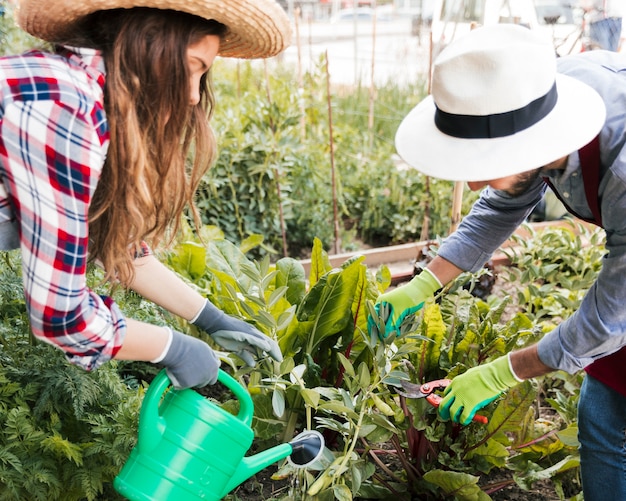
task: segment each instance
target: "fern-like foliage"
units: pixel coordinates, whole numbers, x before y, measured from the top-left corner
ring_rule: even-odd
[[[61,351],[35,340],[30,334],[22,287],[19,253],[8,252],[0,256],[0,390],[0,480],[0,501],[79,501],[114,500],[121,499],[112,487],[112,481],[123,465],[136,441],[137,422],[143,389],[137,378],[134,385],[128,385],[118,362],[110,362],[94,372],[87,372],[68,363]],[[144,310],[143,315],[158,319],[160,312],[148,308],[134,296],[124,295],[122,302],[129,305],[131,310]]]

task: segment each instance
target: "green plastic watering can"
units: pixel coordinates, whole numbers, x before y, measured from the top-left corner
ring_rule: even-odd
[[[114,481],[115,491],[132,501],[164,501],[219,500],[244,481],[266,467],[290,455],[289,462],[297,467],[310,467],[325,451],[323,438],[317,431],[305,431],[289,443],[279,445],[250,457],[244,457],[253,442],[254,433],[251,427],[253,415],[253,403],[249,394],[236,380],[220,369],[217,380],[230,389],[240,402],[239,415],[233,415],[191,389],[179,390],[172,388],[166,392],[171,383],[164,369],[156,376],[145,395],[139,417],[138,443],[133,449],[126,463]]]

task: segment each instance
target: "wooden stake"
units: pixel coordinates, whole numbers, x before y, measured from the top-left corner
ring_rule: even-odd
[[[299,103],[300,113],[300,126],[302,139],[305,139],[306,135],[305,112],[305,108],[303,96],[304,87],[303,84],[303,74],[301,52],[301,43],[299,27],[299,23],[301,11],[300,6],[295,9],[294,21],[295,23],[295,29],[297,49],[297,67],[298,87],[300,95]]]
[[[374,131],[373,133],[374,125],[374,112],[375,90],[375,65],[376,33],[376,0],[372,0],[372,6],[374,14],[372,28],[372,50],[371,73],[371,79],[369,93],[368,118],[369,148],[371,151],[373,147]]]
[[[336,181],[336,174],[334,156],[334,146],[333,133],[332,112],[330,86],[330,78],[329,69],[328,52],[326,49],[325,54],[325,65],[327,89],[327,101],[328,109],[329,131],[330,158],[331,174],[331,184],[333,207],[333,217],[334,241],[334,253],[339,255],[341,247],[341,242],[339,230],[338,207]]]
[[[272,168],[276,181],[276,186],[279,210],[279,216],[281,232],[283,252],[283,257],[288,257],[288,250],[286,232],[286,226],[284,218],[284,214],[281,187],[281,179],[279,170],[274,167]],[[272,101],[269,74],[268,70],[267,59],[263,59],[266,84],[266,91],[268,102],[271,107]],[[273,148],[272,149],[272,156],[275,152],[276,130],[276,125],[270,120],[270,126],[272,133]]]

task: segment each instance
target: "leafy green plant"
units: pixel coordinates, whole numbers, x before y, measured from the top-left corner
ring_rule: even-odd
[[[237,377],[246,382],[255,402],[255,429],[258,444],[265,447],[290,440],[300,429],[322,429],[334,458],[320,474],[293,469],[288,463],[282,466],[276,476],[297,478],[287,494],[287,499],[337,499],[398,497],[406,500],[419,495],[420,499],[483,499],[501,486],[481,485],[481,477],[496,469],[514,468],[520,485],[528,486],[539,478],[561,475],[576,465],[571,448],[558,434],[566,426],[560,418],[550,422],[539,418],[536,406],[537,386],[528,381],[485,409],[490,424],[462,427],[438,420],[435,409],[421,399],[406,399],[395,392],[403,378],[418,382],[452,376],[536,340],[543,332],[522,312],[501,323],[508,300],[484,302],[459,287],[427,306],[416,324],[406,326],[402,336],[382,342],[367,335],[366,318],[375,296],[389,285],[389,272],[383,268],[375,279],[358,256],[333,269],[319,240],[313,246],[311,271],[307,286],[303,271],[298,262],[286,257],[272,266],[266,257],[259,262],[250,261],[238,248],[214,233],[201,245],[191,240],[182,244],[169,256],[172,265],[200,287],[221,308],[256,324],[260,329],[279,340],[285,358],[281,364],[264,360],[254,371],[243,367],[234,356],[227,359]]]
[[[588,226],[570,219],[565,226],[550,226],[536,231],[529,225],[525,226],[527,237],[513,236],[515,246],[504,251],[511,261],[508,280],[517,283],[520,289],[517,295],[517,306],[523,311],[545,332],[551,330],[562,320],[569,317],[579,306],[585,294],[595,281],[602,265],[602,259],[606,252],[604,244],[605,233],[600,228]],[[515,470],[529,458],[541,458],[546,470],[527,471],[527,475],[519,480],[523,485],[544,478],[547,472],[559,471],[553,478],[555,487],[561,499],[566,499],[566,484],[572,484],[572,476],[578,486],[577,469],[579,465],[576,412],[580,388],[584,374],[568,375],[559,371],[549,378],[542,378],[539,390],[543,401],[557,416],[561,426],[550,433],[558,435],[557,443],[566,444],[569,453],[555,462],[559,455],[536,451],[532,442],[526,447],[520,447],[521,454],[511,464]]]
[[[0,434],[0,500],[76,500],[121,499],[112,488],[112,482],[136,442],[137,420],[144,389],[140,380],[133,373],[145,376],[144,370],[137,371],[137,364],[110,362],[94,372],[87,372],[68,363],[62,352],[36,340],[31,335],[24,301],[21,278],[21,254],[17,251],[3,253],[0,269],[0,302],[2,306],[0,317],[0,420],[3,424]],[[141,318],[157,321],[160,313],[133,294],[119,295],[119,301],[129,313]],[[93,269],[89,278],[94,283],[102,277]]]
[[[73,500],[120,499],[112,489],[111,482],[125,461],[136,440],[136,422],[141,400],[141,393],[126,386],[120,378],[114,363],[92,373],[85,373],[82,369],[69,365],[61,353],[47,346],[22,344],[4,348],[0,368],[0,379],[3,389],[0,399],[0,418],[4,424],[0,436],[0,470],[1,500]]]
[[[289,256],[303,256],[309,251],[315,238],[330,245],[335,241],[334,194],[338,208],[338,224],[342,248],[353,248],[356,241],[380,246],[420,239],[426,223],[429,237],[446,234],[450,226],[453,183],[430,179],[412,169],[406,169],[397,157],[393,141],[397,127],[407,111],[425,96],[424,83],[418,82],[406,88],[388,84],[377,89],[371,127],[369,123],[370,90],[364,87],[358,87],[347,93],[334,88],[328,98],[323,61],[303,77],[303,87],[297,89],[293,69],[277,62],[269,72],[252,63],[236,63],[217,61],[215,67],[217,106],[214,118],[220,153],[215,165],[204,179],[196,200],[205,224],[218,225],[229,240],[238,243],[253,234],[263,234],[264,245],[252,252],[257,258],[271,252],[285,257],[282,239],[286,241]],[[336,171],[336,194],[331,188],[331,160]],[[477,195],[469,194],[464,201],[465,212]],[[332,152],[330,142],[329,105],[332,113]]]
[[[544,329],[522,312],[503,320],[509,299],[481,301],[456,284],[403,327],[402,336],[381,341],[368,335],[365,321],[379,292],[389,287],[390,273],[384,266],[374,275],[358,256],[333,269],[320,241],[313,244],[311,272],[307,278],[300,263],[292,258],[252,260],[245,255],[264,241],[255,234],[237,246],[226,240],[219,229],[206,226],[198,237],[190,231],[167,258],[173,268],[226,312],[245,319],[279,341],[285,357],[282,363],[266,359],[253,368],[245,367],[234,354],[220,353],[227,369],[250,390],[255,405],[255,447],[261,449],[291,440],[300,430],[316,428],[323,432],[332,456],[322,471],[295,470],[287,463],[280,466],[276,476],[293,479],[284,493],[285,499],[351,499],[356,498],[485,499],[504,484],[488,485],[484,479],[494,470],[513,469],[516,483],[527,488],[539,479],[552,478],[564,496],[565,479],[577,472],[575,403],[580,381],[560,375],[543,399],[553,412],[539,414],[536,393],[546,391],[543,383],[525,383],[484,409],[490,424],[462,427],[438,420],[436,410],[422,399],[406,399],[396,391],[403,379],[419,382],[449,377],[538,339]],[[156,368],[145,364],[113,362],[90,374],[68,364],[61,353],[30,338],[20,282],[19,253],[6,253],[0,271],[0,298],[3,304],[1,328],[0,375],[4,390],[0,396],[0,413],[7,424],[0,436],[0,478],[2,499],[116,499],[110,484],[133,446],[144,381],[150,381]],[[156,323],[177,321],[132,293],[120,292],[115,298],[128,314]],[[205,335],[180,319],[178,327],[211,342]],[[223,398],[223,407],[236,411],[236,401]],[[95,288],[101,277],[96,269],[89,274]]]
[[[537,320],[554,321],[568,317],[577,309],[585,293],[595,281],[602,265],[602,258],[606,252],[604,245],[604,232],[598,227],[591,228],[570,219],[567,226],[553,226],[537,231],[529,225],[524,226],[528,236],[513,236],[514,247],[503,250],[513,265],[507,268],[510,274],[508,280],[520,284],[517,300],[519,305],[528,315]]]

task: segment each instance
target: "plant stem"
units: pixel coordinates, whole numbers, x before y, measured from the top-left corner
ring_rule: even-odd
[[[333,474],[333,484],[337,477],[341,476],[344,469],[349,460],[359,438],[360,431],[365,413],[367,409],[367,405],[362,405],[359,414],[358,420],[356,424],[348,450],[346,451],[340,464]],[[363,394],[363,403],[365,404],[369,396],[369,392]]]
[[[289,417],[286,423],[285,430],[283,434],[283,443],[291,441],[295,433],[295,430],[298,419],[298,414],[293,410],[289,410]],[[296,409],[300,408],[302,398],[298,392],[295,398],[291,409]],[[309,421],[308,416],[306,421]],[[311,424],[307,423],[309,426]]]
[[[370,448],[368,442],[363,438],[360,439],[364,444],[366,448],[366,452],[371,456],[374,461],[379,467],[382,470],[395,482],[401,482],[401,480],[383,463],[374,450]]]

